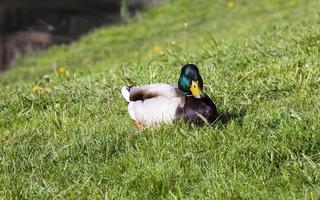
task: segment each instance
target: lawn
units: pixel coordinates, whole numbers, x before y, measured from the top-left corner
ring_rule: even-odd
[[[320,199],[320,29],[319,1],[303,0],[238,1],[206,0],[172,0],[138,14],[127,23],[99,29],[70,45],[52,47],[47,51],[23,58],[17,58],[10,70],[0,75],[0,199],[36,199],[56,198],[61,199],[266,199]],[[186,63],[194,63],[198,65],[204,81],[205,91],[215,101],[221,116],[214,126],[206,125],[202,127],[190,126],[182,122],[170,125],[162,125],[146,129],[136,129],[127,112],[127,104],[120,94],[121,86],[127,84],[144,84],[160,82],[176,83],[180,72],[180,67]]]

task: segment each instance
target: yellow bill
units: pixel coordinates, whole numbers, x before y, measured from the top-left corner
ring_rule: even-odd
[[[199,86],[199,85],[198,81],[192,81],[190,89],[192,94],[195,98],[203,98],[205,96],[202,90]]]

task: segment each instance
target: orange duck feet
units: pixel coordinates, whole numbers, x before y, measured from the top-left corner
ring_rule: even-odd
[[[143,126],[141,122],[139,121],[135,121],[135,124],[136,128],[140,129],[144,127]]]

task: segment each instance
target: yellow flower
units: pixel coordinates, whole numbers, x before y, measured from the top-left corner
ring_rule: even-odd
[[[154,45],[153,50],[155,53],[159,53],[161,50],[161,46],[157,44],[158,45]]]
[[[65,73],[65,67],[61,66],[59,66],[56,70],[60,73]]]
[[[227,3],[227,7],[230,8],[236,7],[235,6],[235,2],[232,1],[228,1]]]
[[[42,88],[37,85],[36,85],[32,88],[32,92],[36,94],[40,94],[40,93],[42,89]]]

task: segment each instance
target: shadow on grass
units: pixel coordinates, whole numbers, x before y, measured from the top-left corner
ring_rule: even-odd
[[[217,122],[219,122],[225,125],[232,121],[236,121],[241,123],[242,124],[244,116],[246,115],[247,110],[246,108],[242,108],[238,111],[229,111],[221,112],[219,118],[218,117]]]

